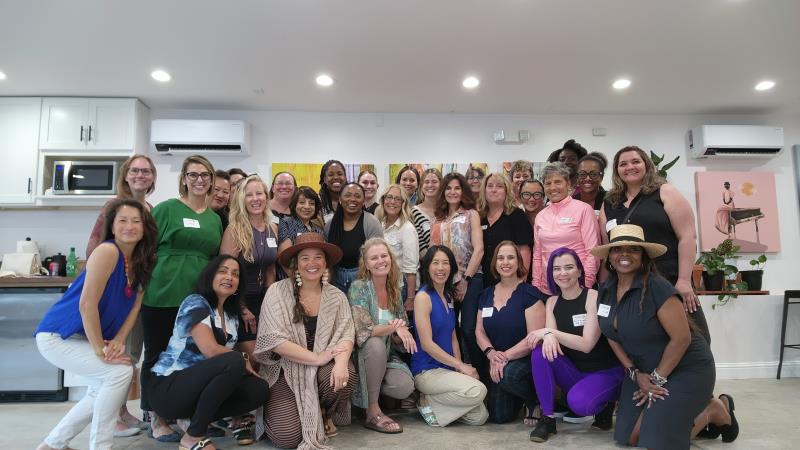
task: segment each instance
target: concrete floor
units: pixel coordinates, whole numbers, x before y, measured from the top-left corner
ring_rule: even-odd
[[[529,428],[520,423],[474,427],[457,424],[443,429],[428,427],[416,413],[393,416],[404,426],[404,433],[397,435],[383,435],[364,429],[360,422],[340,429],[340,434],[330,441],[337,449],[460,449],[526,448],[617,449],[611,438],[611,432],[590,431],[587,425],[559,424],[559,433],[543,445],[528,441]],[[800,447],[800,423],[797,418],[800,412],[800,378],[791,378],[782,380],[722,380],[717,383],[716,393],[732,393],[736,402],[736,412],[741,428],[739,439],[731,444],[724,444],[718,439],[714,441],[694,441],[693,449],[787,449]],[[0,449],[34,449],[70,407],[71,403],[28,403],[24,404],[0,404],[0,421],[5,431],[0,436]],[[159,443],[142,433],[136,437],[115,439],[115,449],[146,450],[174,450],[178,444]],[[73,441],[71,448],[88,449],[88,428]],[[239,448],[231,437],[214,439],[220,448],[232,449]],[[265,442],[259,442],[248,448],[274,448]],[[138,402],[129,402],[132,413],[138,414]]]

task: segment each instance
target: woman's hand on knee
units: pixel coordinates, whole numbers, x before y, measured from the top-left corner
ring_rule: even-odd
[[[334,388],[334,392],[336,392],[343,388],[347,386],[347,382],[349,378],[348,362],[336,362],[331,372],[330,385]]]

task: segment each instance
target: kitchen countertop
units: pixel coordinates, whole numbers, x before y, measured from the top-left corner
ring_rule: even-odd
[[[35,277],[8,277],[0,278],[0,288],[42,288],[61,287],[66,288],[76,278],[74,277],[42,276]]]

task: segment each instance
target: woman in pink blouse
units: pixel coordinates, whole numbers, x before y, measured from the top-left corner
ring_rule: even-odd
[[[590,254],[590,250],[599,244],[599,229],[594,211],[590,205],[571,198],[572,188],[570,181],[570,169],[562,163],[552,163],[544,167],[542,174],[544,188],[549,204],[536,216],[534,224],[533,284],[544,293],[553,294],[549,289],[546,277],[548,260],[551,252],[561,247],[571,248],[577,253],[584,268],[586,287],[594,286],[599,266],[599,260]]]

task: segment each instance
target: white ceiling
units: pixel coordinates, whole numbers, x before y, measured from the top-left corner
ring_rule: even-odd
[[[0,83],[0,95],[137,96],[153,108],[179,108],[391,112],[544,113],[758,113],[800,110],[800,0],[247,0],[158,0],[104,1],[0,0],[0,69],[9,77]],[[326,70],[337,80],[333,88],[323,89],[313,84],[316,74]],[[164,68],[174,76],[169,84],[159,84],[148,76],[154,68]],[[459,83],[469,73],[482,79],[479,89],[468,93]],[[614,92],[609,85],[623,74],[634,82],[627,92]],[[755,92],[754,84],[768,77],[778,85],[770,92]]]

